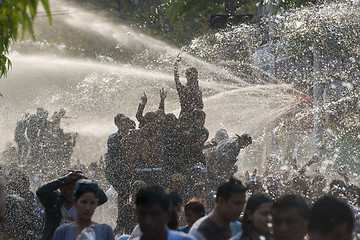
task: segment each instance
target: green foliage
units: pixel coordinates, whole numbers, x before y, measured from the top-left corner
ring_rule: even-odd
[[[33,38],[34,36],[33,26],[32,24],[36,15],[39,0],[0,0],[0,77],[5,76],[9,68],[11,68],[11,63],[10,59],[5,55],[9,53],[9,48],[12,41],[16,41],[19,37],[19,25],[22,25],[21,32],[22,39],[28,31]],[[51,15],[50,8],[48,0],[40,0],[45,10],[50,22],[51,20]]]

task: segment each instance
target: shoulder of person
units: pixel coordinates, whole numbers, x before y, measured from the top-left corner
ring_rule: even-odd
[[[168,235],[167,239],[170,240],[194,240],[196,239],[192,236],[188,234],[181,232],[173,230],[168,229],[170,230],[168,230]]]

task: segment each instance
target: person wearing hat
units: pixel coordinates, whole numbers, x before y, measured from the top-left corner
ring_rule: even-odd
[[[74,222],[77,218],[77,214],[76,207],[73,202],[73,198],[72,195],[74,191],[75,187],[75,183],[79,180],[85,178],[79,171],[71,171],[60,178],[56,180],[46,184],[42,186],[37,190],[36,194],[45,209],[45,225],[43,233],[42,240],[51,240],[55,231],[57,227],[63,224]],[[102,202],[107,199],[105,194],[105,197],[102,196]]]
[[[193,66],[186,69],[186,76],[187,82],[185,86],[181,84],[179,77],[178,68],[178,64],[181,59],[179,54],[176,59],[174,66],[174,77],[176,85],[176,88],[178,92],[181,107],[180,116],[185,112],[191,112],[195,109],[203,110],[202,92],[199,88],[198,79],[198,70]]]
[[[73,201],[76,208],[77,216],[76,221],[70,224],[63,225],[56,229],[53,240],[73,240],[77,239],[100,240],[114,240],[114,234],[112,229],[110,225],[96,223],[92,221],[92,217],[97,207],[103,204],[108,200],[105,194],[94,180],[82,179],[77,181],[75,185],[75,189],[73,193]]]

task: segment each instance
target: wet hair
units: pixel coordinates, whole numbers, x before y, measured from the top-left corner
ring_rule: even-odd
[[[170,122],[174,124],[176,124],[178,120],[175,115],[176,114],[171,113],[167,113],[165,116],[165,118],[166,122],[170,123]]]
[[[337,179],[331,181],[329,186],[330,188],[330,195],[331,195],[337,198],[346,199],[346,185],[344,181]]]
[[[231,177],[231,178],[224,182],[217,188],[216,199],[217,201],[219,197],[221,197],[226,201],[230,199],[233,193],[245,193],[247,190],[247,188],[243,185],[241,181],[233,177]]]
[[[260,205],[264,203],[271,203],[273,202],[271,198],[267,195],[263,193],[252,194],[251,196],[248,200],[244,211],[244,215],[242,221],[242,230],[243,228],[242,238],[243,236],[247,237],[250,236],[250,229],[252,226],[252,224],[249,218],[249,214],[252,213],[257,210]]]
[[[138,191],[136,195],[136,200],[135,202],[137,207],[141,206],[139,205],[150,206],[159,204],[162,210],[166,212],[166,211],[170,210],[171,206],[171,202],[169,194],[161,187],[159,186],[149,186],[142,188]]]
[[[192,118],[195,119],[202,118],[200,119],[205,119],[206,117],[206,113],[203,111],[198,109],[194,109],[192,112]]]
[[[187,78],[189,76],[196,74],[197,75],[198,75],[198,71],[196,67],[194,66],[189,67],[187,68],[185,73]]]
[[[272,209],[289,208],[295,208],[296,210],[304,220],[307,220],[309,216],[309,208],[305,200],[300,196],[292,194],[288,194],[281,197],[275,201],[272,207]]]
[[[353,214],[351,210],[346,202],[336,198],[332,196],[324,196],[314,203],[310,213],[309,222],[308,228],[310,233],[313,232],[319,232],[324,234],[329,233],[336,228],[344,224],[347,224],[348,231],[352,232],[354,225],[354,218]]]
[[[117,114],[114,118],[114,121],[115,125],[119,125],[121,123],[121,119],[125,117],[125,115],[121,113]]]
[[[184,208],[184,212],[190,211],[198,215],[198,214],[202,214],[200,215],[205,216],[205,208],[203,203],[197,200],[190,200],[189,202],[185,204]]]
[[[157,117],[157,113],[155,112],[147,112],[144,116],[144,123],[147,124],[153,122],[154,122]]]
[[[93,180],[85,179],[80,179],[82,180],[78,180],[75,185],[75,189],[73,193],[73,196],[76,202],[83,194],[91,192],[94,193],[96,197],[99,201],[98,205],[100,205],[104,204],[107,200],[107,198],[105,194],[100,188],[97,183]]]

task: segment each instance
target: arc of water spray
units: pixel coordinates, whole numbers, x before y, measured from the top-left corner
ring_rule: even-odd
[[[135,42],[146,48],[171,55],[176,56],[180,50],[161,41],[157,40],[139,32],[132,28],[121,24],[117,25],[110,23],[101,17],[89,12],[81,12],[83,13],[73,14],[64,20],[69,25],[99,34],[109,39],[117,41],[128,46],[133,46]],[[221,76],[241,86],[250,86],[251,84],[230,72],[215,65],[204,61],[185,52],[183,52],[182,57],[187,62],[199,66],[201,66],[202,70],[208,73]],[[61,10],[74,10],[69,6],[62,2],[61,3]]]

